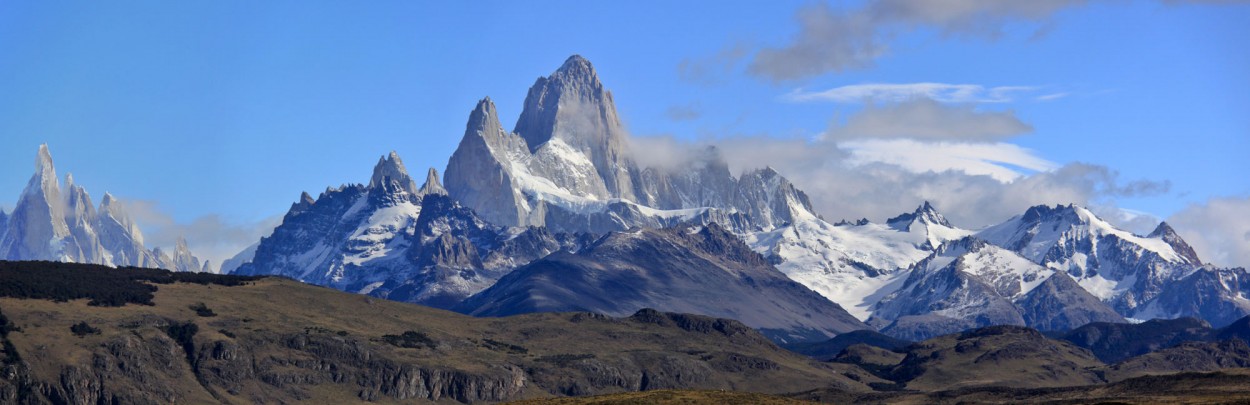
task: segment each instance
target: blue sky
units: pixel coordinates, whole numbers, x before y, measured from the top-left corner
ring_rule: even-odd
[[[1008,192],[1019,204],[1067,201],[1188,221],[1192,235],[1217,222],[1217,206],[1248,215],[1250,137],[1250,4],[1240,2],[1074,1],[1001,2],[968,0],[871,2],[441,2],[206,2],[0,2],[0,206],[10,210],[31,174],[37,145],[48,142],[62,177],[68,171],[98,199],[106,191],[135,204],[142,222],[169,229],[147,231],[158,245],[183,232],[203,250],[230,251],[282,214],[301,192],[366,180],[377,157],[396,149],[413,172],[444,167],[478,98],[494,98],[507,127],[514,121],[528,86],[576,52],[590,59],[614,95],[621,117],[635,137],[687,144],[723,143],[737,167],[772,164],[810,192],[827,218],[870,216],[874,221],[927,198],[971,227],[1002,219],[1019,206],[985,211]],[[903,174],[952,169],[970,175],[1009,169],[1005,187],[965,178],[898,183],[903,194],[860,190],[842,180],[883,164],[904,167]],[[1228,263],[1248,264],[1250,225],[1233,225],[1201,249],[1228,256]],[[736,152],[772,140],[808,151],[828,149],[800,165],[779,145],[774,155]],[[966,92],[917,93],[918,84],[962,85]],[[800,173],[810,166],[838,172],[848,166],[857,169],[824,177]],[[963,180],[996,190],[969,194],[961,185]],[[1063,190],[1030,189],[1065,181]],[[907,129],[888,124],[920,119]],[[962,203],[978,195],[980,204]]]

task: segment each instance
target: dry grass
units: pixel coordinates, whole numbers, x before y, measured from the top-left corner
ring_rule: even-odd
[[[659,390],[655,391],[634,392],[575,398],[547,398],[513,402],[509,404],[524,405],[623,405],[629,404],[646,405],[670,405],[683,404],[687,405],[706,404],[750,404],[773,405],[810,404],[811,402],[776,396],[762,394],[724,391],[690,390]]]

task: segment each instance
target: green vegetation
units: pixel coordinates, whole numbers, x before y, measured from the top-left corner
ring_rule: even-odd
[[[690,405],[705,404],[753,404],[770,405],[807,404],[811,402],[794,399],[756,393],[725,391],[691,390],[654,390],[652,391],[619,393],[606,395],[566,398],[549,398],[514,402],[519,405],[569,405],[573,404],[620,405],[630,404],[651,405],[674,404]]]
[[[198,325],[189,321],[185,323],[172,323],[166,327],[166,332],[170,338],[179,343],[183,349],[189,362],[193,362],[195,358],[194,353],[195,347],[193,337],[199,330]]]
[[[217,314],[209,308],[203,303],[201,302],[188,307],[192,310],[200,317],[215,317]]]
[[[6,365],[15,364],[20,362],[20,356],[17,350],[8,338],[8,333],[21,330],[17,327],[0,311],[0,364]]]
[[[50,262],[18,262],[0,261],[0,297],[47,299],[59,302],[78,299],[89,299],[89,305],[96,306],[114,307],[128,304],[154,305],[152,301],[157,288],[154,284],[169,284],[177,282],[231,286],[241,285],[260,278],[200,273],[180,273],[164,270],[127,267],[115,268],[99,265]]]
[[[393,335],[389,334],[382,337],[382,341],[397,347],[406,348],[420,348],[424,347],[432,349],[436,346],[436,342],[423,333],[409,330],[404,332],[400,335]]]
[[[83,321],[73,325],[70,329],[73,334],[80,337],[83,337],[90,334],[93,334],[97,335],[101,333],[99,329],[91,326],[87,322]]]
[[[489,339],[483,339],[483,347],[497,351],[504,351],[513,354],[527,354],[529,350],[521,346],[497,341]]]
[[[534,361],[551,363],[556,365],[565,366],[575,361],[587,359],[596,358],[596,354],[558,354],[556,355],[552,355],[539,357]]]

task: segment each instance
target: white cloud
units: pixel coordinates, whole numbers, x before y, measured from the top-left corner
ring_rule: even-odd
[[[800,30],[789,43],[778,47],[766,47],[757,51],[748,66],[748,73],[776,81],[801,79],[826,73],[869,67],[879,58],[887,54],[891,40],[900,33],[922,28],[935,28],[944,35],[972,36],[992,39],[1001,36],[1005,26],[1014,22],[1044,23],[1056,12],[1067,7],[1084,3],[1084,0],[1041,0],[1019,1],[987,0],[879,0],[859,8],[835,9],[824,3],[803,7],[795,14]]]
[[[1041,101],[1051,101],[1066,97],[1071,94],[1067,92],[1058,92],[1056,93],[1051,93],[1037,96],[1034,100]]]
[[[840,144],[851,152],[851,158],[847,163],[858,166],[873,163],[884,163],[894,165],[916,173],[958,171],[971,175],[985,175],[1001,182],[1009,182],[1025,176],[1015,168],[1021,168],[1036,172],[1058,169],[1058,164],[1038,157],[1030,150],[1009,143],[972,143],[924,142],[907,139],[888,140],[864,140],[847,142]]]
[[[910,166],[896,158],[868,159],[863,144],[857,149],[842,147],[833,141],[761,136],[739,136],[693,142],[685,142],[667,137],[636,137],[633,145],[647,145],[649,150],[666,152],[650,154],[648,163],[673,167],[707,158],[707,145],[715,145],[734,174],[771,165],[809,195],[817,211],[831,220],[867,217],[877,222],[912,210],[924,200],[931,201],[959,226],[977,228],[1000,222],[1037,204],[1069,204],[1093,205],[1118,197],[1159,194],[1168,191],[1168,184],[1145,181],[1124,181],[1114,170],[1101,166],[1076,163],[1059,166],[1036,156],[1026,149],[1008,144],[965,144],[891,140],[873,142],[907,151],[892,153],[929,155],[922,158],[934,160],[929,167]],[[1015,168],[1040,171],[1033,173],[1007,172]]]
[[[1001,36],[1003,28],[1010,23],[1019,21],[1034,22],[1045,21],[1058,11],[1068,7],[1085,4],[1086,0],[1039,0],[1017,1],[989,0],[878,0],[870,3],[863,12],[872,15],[875,20],[885,24],[892,23],[915,27],[933,27],[948,35],[955,34],[969,36],[978,36],[992,39]]]
[[[776,80],[793,80],[816,75],[831,71],[836,72],[870,66],[874,60],[886,53],[887,47],[883,40],[878,38],[877,23],[870,15],[858,10],[849,11],[835,10],[823,2],[801,8],[796,15],[801,30],[789,45],[759,49],[748,67],[748,73]]]
[[[849,104],[855,104],[869,102],[902,102],[923,98],[948,103],[1000,103],[1011,102],[1021,93],[1032,92],[1038,88],[1031,86],[1005,86],[987,87],[975,84],[957,84],[922,82],[920,83],[874,83],[847,85],[821,91],[807,91],[803,89],[797,89],[783,96],[784,100],[798,102],[826,101]]]
[[[1211,199],[1204,203],[1191,205],[1170,217],[1166,220],[1186,241],[1192,245],[1202,260],[1221,266],[1233,266],[1250,267],[1250,197],[1225,197]]]
[[[155,202],[143,200],[119,200],[125,207],[127,212],[139,227],[149,248],[159,247],[167,251],[172,251],[177,239],[184,236],[190,249],[198,258],[211,260],[214,266],[220,266],[221,263],[272,232],[275,227],[281,223],[282,216],[275,216],[263,219],[254,223],[232,223],[215,214],[204,215],[189,222],[178,222]]]
[[[665,114],[671,121],[688,121],[698,119],[702,114],[702,109],[700,104],[696,102],[680,105],[673,105],[666,109]]]
[[[1012,111],[983,111],[972,105],[945,105],[931,99],[921,98],[900,103],[881,106],[869,104],[846,120],[844,125],[831,127],[824,136],[831,140],[872,138],[881,139],[892,139],[901,138],[979,142],[993,142],[1032,131],[1032,127],[1018,119]]]

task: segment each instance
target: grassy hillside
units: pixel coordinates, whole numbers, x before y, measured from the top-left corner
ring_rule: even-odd
[[[587,313],[536,314],[501,318],[474,318],[446,311],[349,294],[278,278],[264,278],[231,285],[176,282],[155,285],[150,305],[98,306],[87,297],[59,302],[53,299],[0,298],[0,312],[7,318],[6,359],[16,371],[0,382],[0,402],[9,403],[24,399],[91,403],[113,399],[126,403],[197,402],[272,403],[301,399],[337,402],[369,400],[383,402],[412,399],[490,401],[673,388],[686,388],[784,393],[833,386],[840,390],[861,391],[876,378],[852,365],[820,363],[780,349],[757,332],[735,321],[644,311],[621,320]]]

